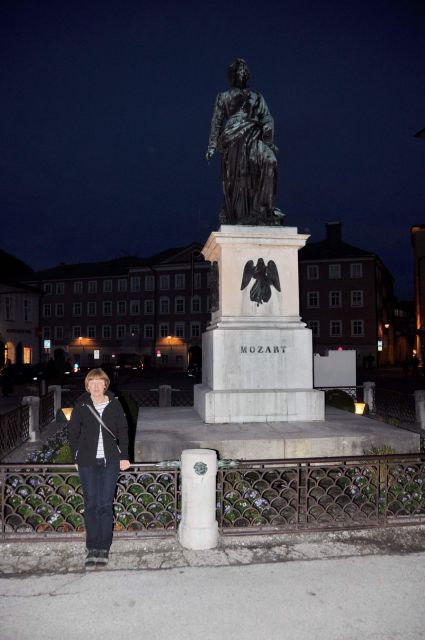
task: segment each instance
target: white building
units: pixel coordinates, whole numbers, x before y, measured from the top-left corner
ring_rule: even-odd
[[[0,368],[4,365],[8,359],[15,365],[36,363],[40,361],[40,344],[41,336],[39,326],[39,310],[41,291],[28,285],[1,278],[0,283]]]

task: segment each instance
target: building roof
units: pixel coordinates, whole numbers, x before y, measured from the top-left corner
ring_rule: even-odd
[[[17,292],[26,291],[40,295],[42,292],[42,290],[38,288],[19,281],[14,279],[5,278],[1,277],[0,280],[0,286],[10,287],[11,290],[10,293]]]
[[[34,271],[28,265],[16,257],[0,249],[0,278],[14,279],[31,274]]]
[[[326,239],[316,242],[309,242],[300,250],[299,255],[300,261],[315,260],[327,260],[348,258],[377,257],[374,253],[354,246],[347,243],[342,240],[342,226],[340,222],[330,222],[326,224]]]
[[[171,248],[163,251],[148,258],[143,258],[136,256],[126,256],[107,261],[70,264],[63,263],[54,267],[36,272],[27,277],[26,280],[73,279],[77,278],[115,276],[126,275],[131,271],[146,267],[150,267],[157,266],[168,263],[188,261],[192,250],[201,248],[200,244],[194,243],[185,247]]]

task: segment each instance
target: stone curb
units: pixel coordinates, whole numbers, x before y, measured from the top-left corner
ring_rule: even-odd
[[[257,536],[221,536],[218,548],[205,551],[191,551],[183,548],[174,536],[166,539],[153,538],[125,539],[114,538],[108,566],[95,571],[117,571],[154,570],[191,567],[217,567],[295,561],[322,560],[373,555],[397,555],[425,552],[425,526],[409,526],[408,527],[332,532],[314,532]],[[2,542],[0,548],[0,575],[4,577],[51,574],[78,573],[85,572],[84,565],[85,551],[83,541],[44,541]]]

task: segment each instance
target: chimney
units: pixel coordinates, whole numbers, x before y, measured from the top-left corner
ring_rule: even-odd
[[[341,242],[342,228],[341,222],[337,221],[338,222],[330,222],[326,223],[326,240],[331,243],[337,243]]]

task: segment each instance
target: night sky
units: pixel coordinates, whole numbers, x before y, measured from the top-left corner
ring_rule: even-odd
[[[218,154],[208,166],[205,155],[215,94],[227,88],[227,65],[236,57],[246,58],[251,72],[250,87],[263,93],[275,121],[275,141],[280,149],[277,205],[286,213],[285,224],[311,233],[313,242],[323,239],[325,221],[342,220],[344,241],[379,254],[396,279],[396,293],[402,297],[412,295],[412,261],[409,226],[425,222],[425,141],[413,137],[425,124],[425,2],[409,0],[305,0],[188,2],[184,0],[84,1],[2,0],[0,4],[0,198],[1,226],[0,247],[40,270],[57,264],[101,260],[132,254],[146,257],[164,249],[206,239],[217,226],[222,197]]]

